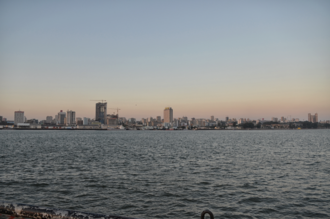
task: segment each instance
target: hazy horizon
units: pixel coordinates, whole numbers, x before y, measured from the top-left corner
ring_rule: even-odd
[[[53,116],[61,110],[72,110],[76,112],[76,117],[95,117],[95,100],[106,99],[109,108],[120,108],[119,116],[129,118],[142,118],[162,116],[164,108],[168,106],[173,108],[175,118],[185,116],[199,118],[208,118],[212,115],[222,120],[227,116],[231,118],[269,119],[273,117],[289,117],[307,120],[307,113],[319,113],[319,120],[330,119],[330,1],[324,0],[307,1],[303,0],[281,1],[246,1],[240,0],[226,1],[47,1],[0,1],[0,102],[0,115],[13,121],[14,111],[23,110],[27,118],[44,119],[48,116]],[[108,113],[116,112],[108,108]]]

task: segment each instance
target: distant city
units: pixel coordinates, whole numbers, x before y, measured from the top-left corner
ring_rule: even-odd
[[[284,129],[325,128],[330,128],[330,120],[318,121],[318,113],[312,114],[308,112],[306,121],[299,121],[299,118],[272,117],[270,121],[263,118],[255,120],[251,120],[248,118],[238,118],[240,119],[226,117],[223,121],[211,115],[209,119],[188,118],[186,115],[179,118],[173,118],[173,109],[170,107],[165,107],[163,114],[163,119],[161,116],[144,118],[140,120],[132,118],[119,117],[119,108],[107,108],[107,102],[102,101],[95,104],[95,118],[80,117],[76,117],[76,112],[68,109],[66,113],[61,109],[56,116],[48,116],[44,119],[46,120],[28,119],[24,116],[24,111],[14,111],[14,121],[10,121],[0,115],[0,129],[37,129],[50,130],[57,129],[66,130],[70,129],[83,130],[187,130],[208,130],[212,129],[217,130],[262,129]],[[107,109],[113,109],[117,110],[117,114],[107,114]]]

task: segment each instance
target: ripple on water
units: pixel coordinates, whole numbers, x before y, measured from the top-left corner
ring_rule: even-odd
[[[127,132],[123,131],[113,132],[81,131],[72,132],[58,131],[9,131],[1,130],[0,135],[0,199],[16,202],[89,212],[131,216],[139,218],[198,218],[203,209],[210,209],[219,218],[330,218],[330,187],[329,179],[330,153],[330,130],[242,131],[165,132],[159,131]]]

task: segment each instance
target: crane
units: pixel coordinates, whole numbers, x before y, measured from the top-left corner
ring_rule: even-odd
[[[92,101],[101,101],[102,103],[106,101],[107,100],[89,100]]]
[[[109,109],[113,109],[117,110],[117,115],[119,120],[119,115],[118,111],[122,109],[116,108],[107,108]]]

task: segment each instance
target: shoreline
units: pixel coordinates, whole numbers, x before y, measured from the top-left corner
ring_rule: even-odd
[[[330,128],[326,128],[308,129],[194,129],[190,130],[184,129],[173,129],[169,130],[155,129],[135,130],[129,129],[128,130],[114,129],[108,130],[110,129],[34,129],[16,128],[2,128],[1,130],[16,130],[29,131],[27,130],[34,131],[92,131],[90,130],[97,131],[265,131],[288,130],[329,130]]]

